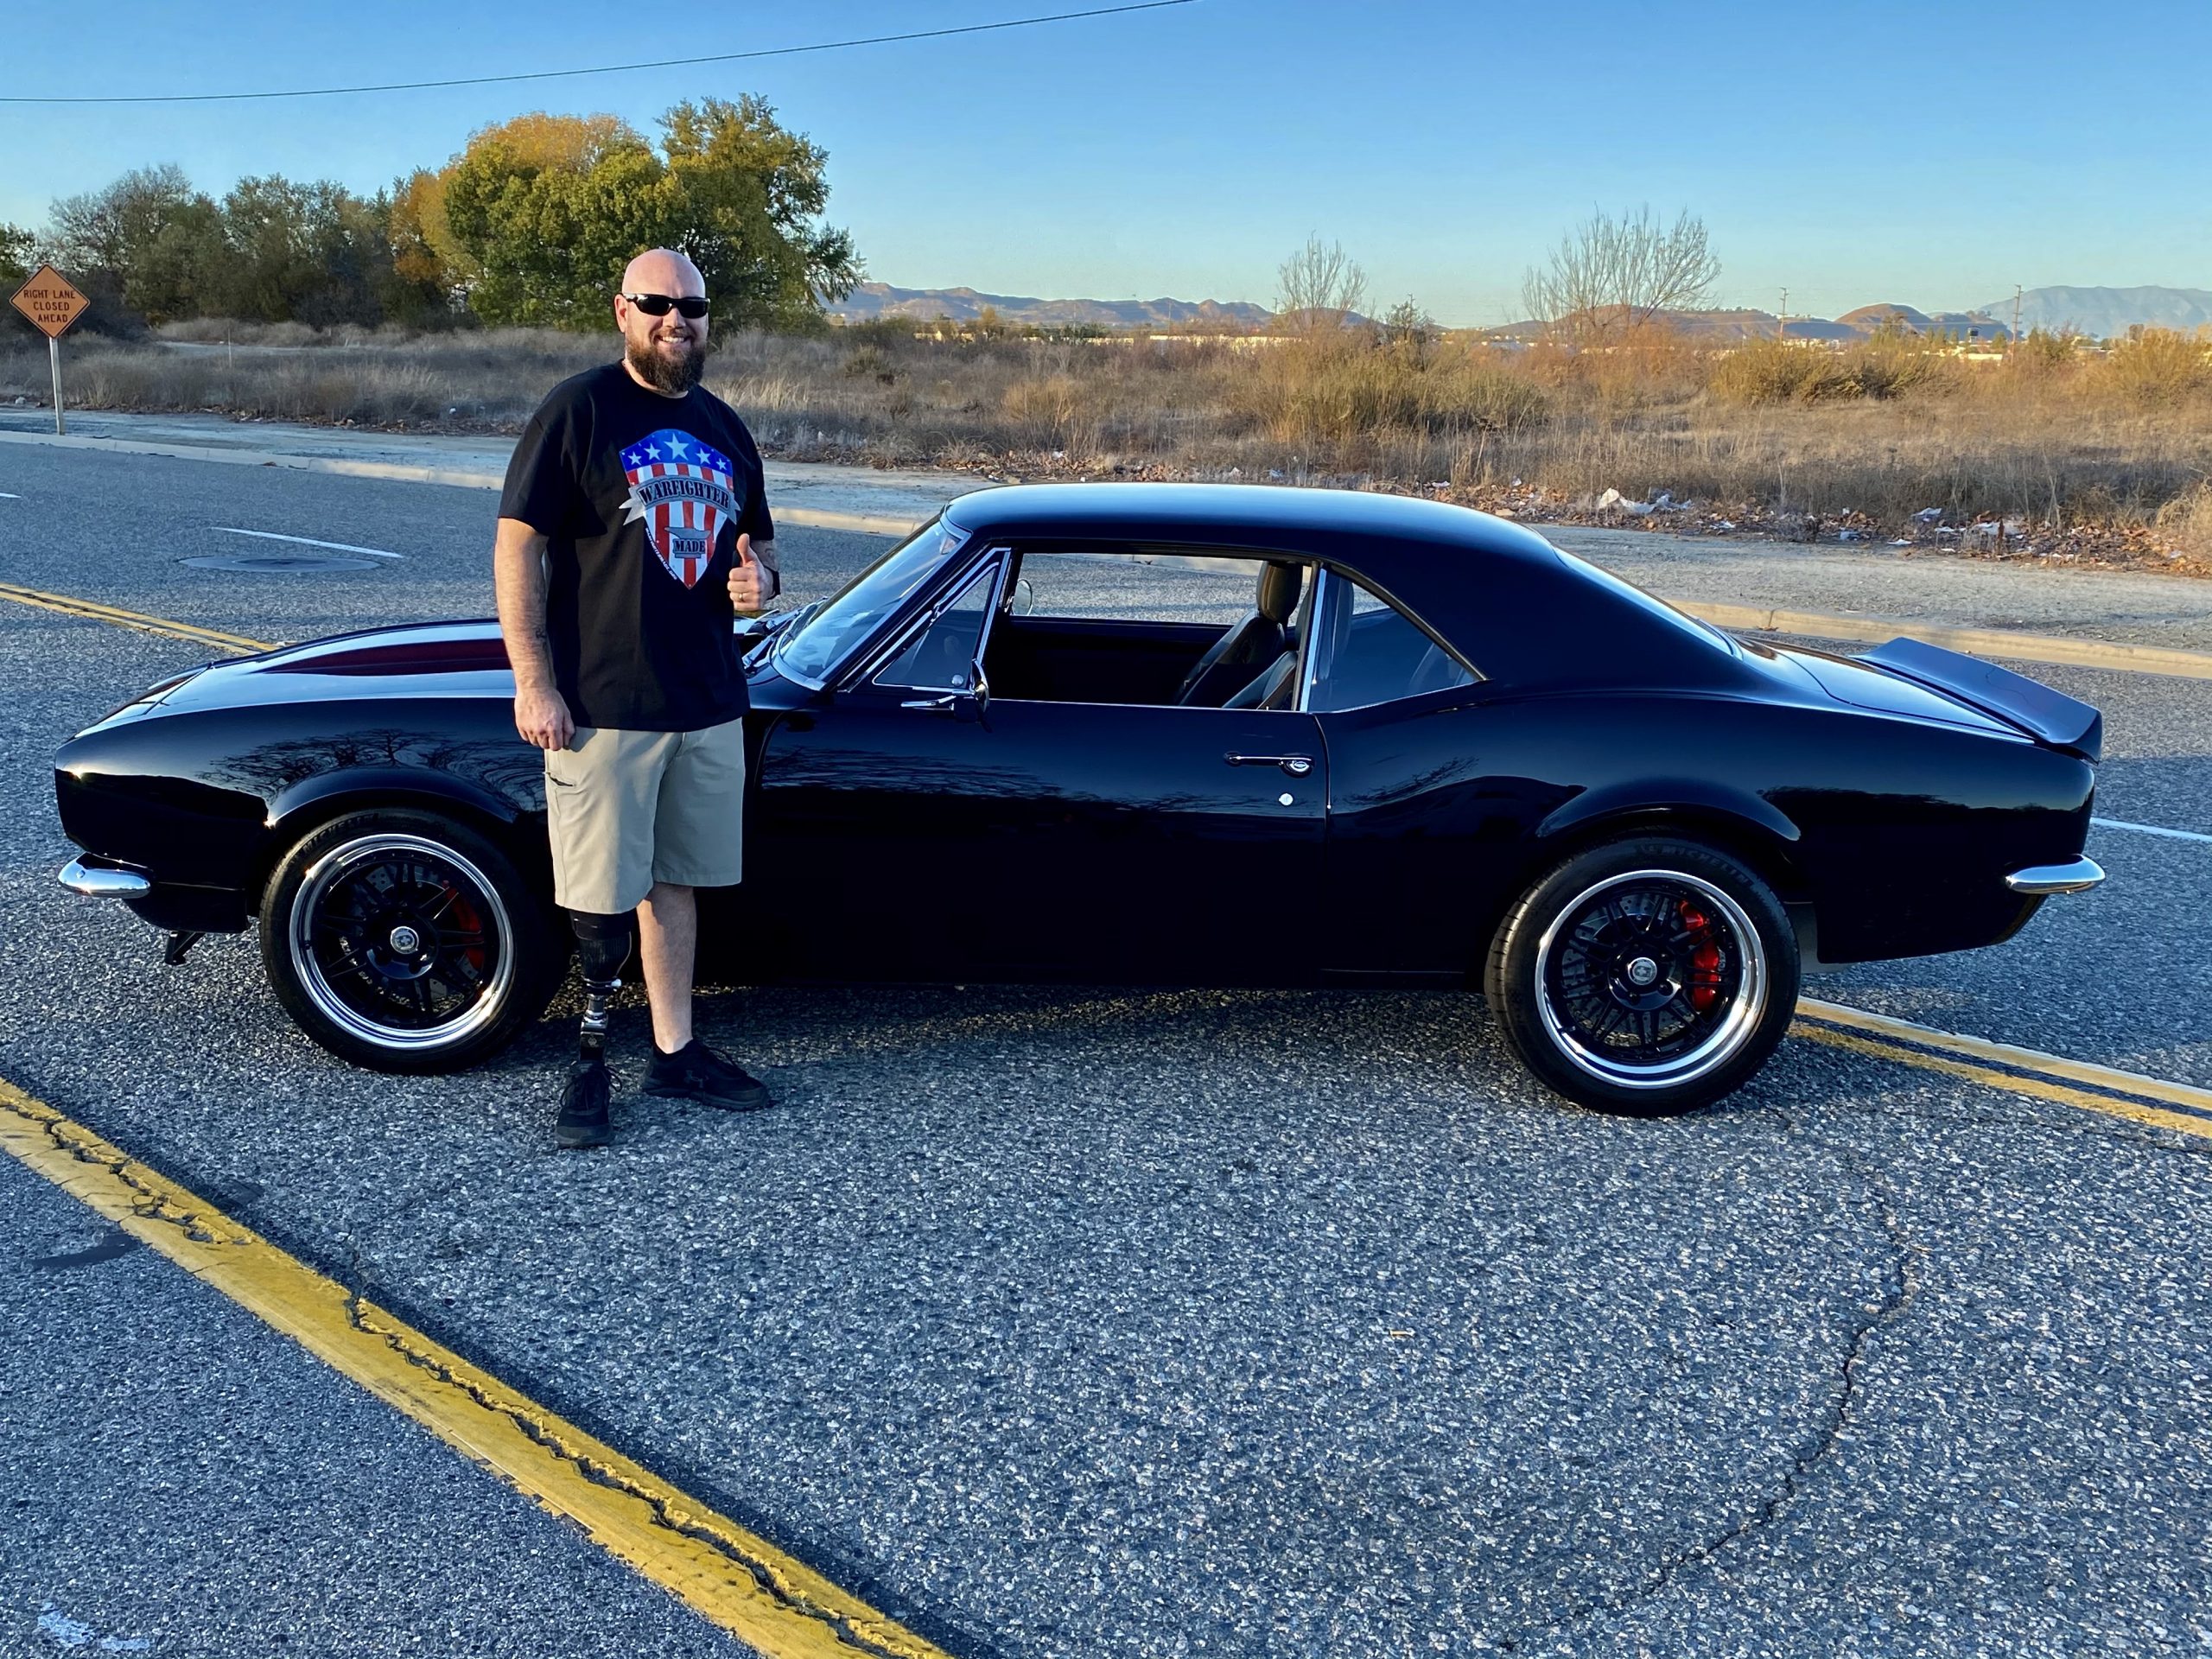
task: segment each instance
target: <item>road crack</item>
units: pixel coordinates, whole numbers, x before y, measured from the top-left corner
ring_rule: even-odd
[[[55,1110],[9,1085],[0,1085],[0,1104],[35,1127],[55,1149],[84,1166],[103,1171],[130,1191],[133,1217],[178,1228],[193,1242],[209,1244],[242,1244],[251,1237],[218,1212],[178,1206],[166,1184],[157,1185],[137,1172],[143,1166]]]
[[[1926,1249],[1911,1236],[1877,1166],[1857,1147],[1808,1134],[1794,1118],[1778,1108],[1768,1108],[1788,1133],[1827,1151],[1859,1179],[1877,1209],[1890,1248],[1881,1295],[1852,1325],[1834,1372],[1833,1398],[1812,1445],[1795,1457],[1776,1491],[1755,1509],[1713,1537],[1679,1551],[1645,1573],[1640,1583],[1624,1593],[1580,1607],[1546,1625],[1491,1637],[1489,1644],[1500,1652],[1515,1652],[1539,1641],[1621,1615],[1663,1596],[1687,1573],[1716,1562],[1723,1554],[1776,1523],[1797,1502],[1816,1474],[1838,1453],[1863,1399],[1867,1350],[1876,1333],[1902,1319],[1921,1289],[1919,1263]]]

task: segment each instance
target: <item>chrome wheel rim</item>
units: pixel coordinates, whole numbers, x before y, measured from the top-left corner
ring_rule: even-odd
[[[348,1034],[383,1048],[413,1052],[450,1046],[497,1020],[514,977],[514,941],[509,914],[493,883],[474,863],[447,845],[420,836],[381,833],[345,842],[319,858],[306,874],[292,906],[289,931],[290,961],[302,988],[319,1012]]]
[[[1751,1040],[1766,1010],[1770,978],[1764,942],[1743,906],[1719,887],[1681,870],[1642,869],[1610,876],[1583,890],[1562,906],[1538,943],[1535,988],[1546,1031],[1565,1058],[1592,1078],[1622,1088],[1657,1090],[1694,1082],[1726,1065]]]

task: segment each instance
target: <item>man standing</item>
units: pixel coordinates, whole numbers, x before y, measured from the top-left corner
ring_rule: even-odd
[[[581,1053],[564,1087],[555,1135],[559,1147],[598,1147],[608,1141],[611,1080],[601,1053],[608,1002],[629,953],[634,912],[655,1042],[645,1091],[741,1112],[772,1103],[761,1083],[693,1037],[691,1001],[696,930],[696,889],[740,881],[747,695],[732,619],[759,612],[779,588],[760,460],[752,436],[733,410],[698,385],[706,353],[709,304],[701,272],[681,253],[654,249],[629,264],[612,308],[625,344],[623,359],[556,385],[533,416],[510,461],[494,549],[498,615],[516,680],[515,723],[523,738],[543,750],[556,902],[571,912],[588,994]]]

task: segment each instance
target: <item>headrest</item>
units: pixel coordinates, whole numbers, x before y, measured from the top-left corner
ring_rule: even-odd
[[[1279,625],[1287,622],[1296,607],[1302,587],[1303,567],[1294,563],[1271,562],[1262,566],[1257,582],[1255,607],[1262,617]]]

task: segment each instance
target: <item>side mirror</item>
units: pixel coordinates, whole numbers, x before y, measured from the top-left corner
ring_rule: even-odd
[[[1009,607],[1010,613],[1016,616],[1027,616],[1033,613],[1034,605],[1034,590],[1027,578],[1018,578]]]

